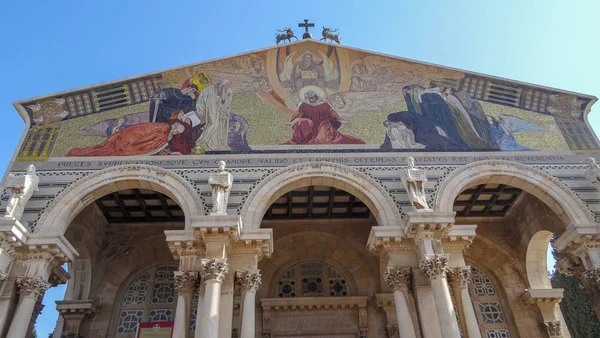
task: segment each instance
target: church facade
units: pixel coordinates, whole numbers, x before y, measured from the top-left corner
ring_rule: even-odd
[[[48,287],[67,283],[66,295],[55,304],[60,316],[52,337],[199,337],[361,337],[446,338],[571,337],[559,306],[564,290],[552,288],[547,271],[547,251],[550,240],[561,255],[557,268],[579,277],[591,296],[600,289],[600,169],[594,160],[600,155],[600,143],[586,120],[596,97],[449,68],[307,39],[225,58],[22,101],[13,104],[27,125],[3,181],[0,226],[0,337],[29,337]],[[600,315],[600,298],[592,298],[596,312]]]

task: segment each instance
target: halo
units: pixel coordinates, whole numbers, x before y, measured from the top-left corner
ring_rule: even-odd
[[[327,95],[324,90],[317,86],[311,85],[310,85],[302,87],[299,91],[299,94],[300,100],[304,100],[305,98],[306,93],[310,91],[316,93],[319,98],[324,99],[328,96]]]
[[[316,55],[316,54],[309,50],[306,50],[298,55],[293,61],[296,64],[301,62],[304,55],[307,54],[311,55],[314,62],[318,64],[323,61],[322,57],[320,55]]]

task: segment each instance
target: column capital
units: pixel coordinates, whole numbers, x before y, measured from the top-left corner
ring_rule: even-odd
[[[399,290],[404,288],[408,288],[410,286],[411,276],[411,268],[409,267],[402,268],[394,267],[387,267],[383,275],[385,282],[389,285],[392,290]]]
[[[262,282],[260,270],[254,271],[240,270],[242,271],[236,271],[236,283],[244,289],[248,291],[257,291]]]
[[[457,283],[462,288],[466,288],[471,279],[471,269],[470,265],[465,267],[453,267],[449,268],[449,274],[451,282]]]
[[[220,283],[222,283],[229,270],[228,264],[225,259],[201,259],[202,269],[200,273],[204,281],[214,280]]]
[[[398,338],[399,336],[399,326],[396,324],[392,324],[394,325],[387,325],[385,329],[385,333],[387,338]]]
[[[174,285],[179,295],[180,294],[190,294],[193,292],[193,288],[195,284],[198,279],[198,271],[174,271]]]
[[[582,276],[588,279],[598,286],[600,286],[600,267],[595,267],[582,272]]]
[[[562,332],[561,325],[560,321],[556,320],[558,321],[548,321],[544,322],[544,325],[547,331],[550,338],[561,338],[563,337]]]
[[[428,255],[421,259],[419,266],[422,271],[431,279],[445,277],[448,269],[449,255],[447,254],[437,254],[433,255]]]
[[[21,296],[35,299],[36,301],[42,297],[46,290],[50,288],[51,284],[45,281],[40,277],[18,277],[16,281],[17,287]]]

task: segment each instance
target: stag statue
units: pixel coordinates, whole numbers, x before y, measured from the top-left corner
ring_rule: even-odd
[[[341,39],[339,35],[340,34],[333,34],[335,33],[339,30],[337,29],[333,30],[329,28],[323,26],[322,34],[323,38],[320,39],[321,41],[326,40],[324,41],[328,40],[333,41],[339,44],[341,43]]]
[[[283,30],[278,30],[276,31],[282,34],[280,34],[276,33],[276,44],[278,45],[281,41],[288,40],[288,42],[291,42],[291,38],[295,38],[297,42],[298,38],[294,35],[293,29],[292,31],[291,27],[287,27]]]

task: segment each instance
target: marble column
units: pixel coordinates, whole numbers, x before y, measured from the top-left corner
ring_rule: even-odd
[[[471,269],[469,265],[465,267],[455,267],[450,269],[451,282],[453,287],[455,297],[457,298],[458,307],[461,312],[461,317],[466,327],[467,334],[468,338],[482,338],[475,313],[468,289],[468,283],[470,282],[471,274]]]
[[[49,283],[45,281],[40,277],[19,277],[17,280],[17,286],[19,290],[19,295],[20,299],[8,332],[7,337],[23,338],[26,337],[30,322],[39,299],[43,298],[45,291],[50,287]]]
[[[242,321],[240,333],[240,338],[251,338],[255,337],[255,306],[256,308],[255,299],[256,293],[261,283],[261,276],[260,271],[236,271],[236,283],[240,285],[242,289],[243,298],[242,307]]]
[[[387,267],[383,277],[393,291],[398,325],[399,338],[416,338],[416,334],[407,300],[408,288],[410,284],[411,272],[410,268]]]
[[[454,310],[450,294],[446,275],[448,268],[449,254],[430,254],[421,259],[419,266],[422,271],[429,277],[431,284],[435,302],[436,309],[442,330],[442,338],[460,338],[460,332]]]
[[[221,286],[224,279],[228,272],[228,264],[225,259],[201,259],[202,268],[201,272],[205,290],[203,300],[203,305],[201,321],[202,338],[218,338],[219,330],[219,317],[221,290]]]
[[[198,271],[174,271],[174,283],[178,296],[174,322],[173,338],[187,338],[189,333],[190,323],[189,318],[194,286],[198,277]]]

